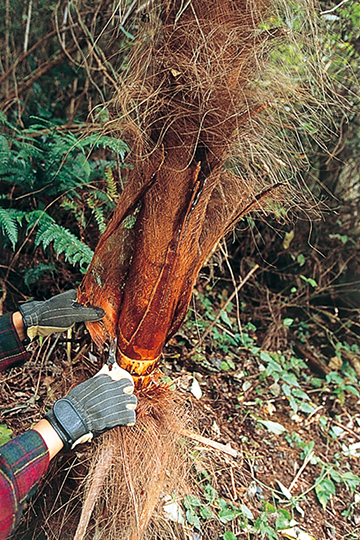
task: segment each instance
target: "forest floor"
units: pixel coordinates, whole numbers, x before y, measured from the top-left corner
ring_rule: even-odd
[[[161,518],[174,522],[174,539],[199,540],[291,539],[308,540],[360,540],[360,370],[358,277],[360,273],[359,244],[352,232],[356,230],[356,211],[350,208],[341,213],[341,225],[337,213],[321,224],[284,225],[284,229],[262,228],[251,222],[231,249],[230,257],[225,257],[226,246],[221,248],[217,264],[200,274],[187,320],[165,347],[161,367],[165,379],[191,400],[198,419],[198,432],[209,441],[226,445],[221,451],[206,443],[193,441],[197,455],[203,458],[203,466],[194,469],[191,492],[171,509],[162,501],[157,511]],[[53,335],[29,345],[30,360],[24,365],[0,374],[1,411],[0,443],[29,428],[44,415],[56,399],[65,395],[74,385],[95,374],[106,359],[106,353],[95,349],[84,326],[80,325],[69,335]],[[71,540],[73,535],[70,522],[66,519],[61,533],[48,527],[46,519],[69,501],[79,498],[77,478],[86,475],[87,450],[84,446],[55,460],[38,493],[28,507],[15,538],[19,540]],[[50,271],[31,286],[31,297],[41,299],[77,286],[80,278],[62,260],[56,281]],[[13,307],[28,296],[19,292],[19,281],[33,262],[31,250],[27,261],[25,253],[7,285]],[[251,276],[237,298],[229,298],[238,284],[233,276]],[[38,249],[39,262],[49,262]],[[229,445],[236,456],[229,455]]]
[[[194,495],[184,501],[180,515],[169,519],[181,519],[184,537],[195,540],[207,539],[298,538],[302,540],[355,540],[360,538],[360,414],[355,382],[340,378],[334,391],[300,359],[296,359],[291,351],[271,353],[259,349],[254,338],[249,337],[249,346],[217,349],[213,340],[203,344],[202,352],[191,352],[195,326],[188,321],[183,333],[176,335],[166,347],[162,369],[165,375],[172,380],[180,392],[190,393],[198,412],[200,433],[210,440],[227,445],[238,452],[235,457],[199,442],[198,451],[207,454],[206,465],[194,485]],[[64,395],[74,383],[93,374],[99,367],[96,357],[91,355],[92,345],[83,327],[74,332],[69,343],[65,335],[49,337],[30,346],[31,358],[27,364],[0,375],[2,409],[1,414],[1,435],[5,441],[10,429],[15,436],[40,419],[56,398]],[[37,509],[32,507],[16,538],[56,538],[66,540],[72,536],[35,533],[31,524]],[[285,396],[283,384],[292,389]],[[59,488],[55,481],[52,489],[56,492]],[[54,478],[54,467],[48,479]],[[64,482],[63,489],[72,489]]]

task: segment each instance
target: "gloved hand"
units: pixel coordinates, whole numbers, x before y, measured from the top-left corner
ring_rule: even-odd
[[[134,383],[132,377],[128,372],[117,366],[110,371],[106,364],[95,376],[72,389],[67,396],[56,401],[52,410],[44,416],[55,430],[64,444],[65,451],[72,449],[75,445],[89,441],[94,437],[118,425],[134,425],[136,417],[135,410],[137,403],[137,398],[133,395]]]
[[[90,321],[96,321],[104,317],[105,313],[102,308],[91,306],[87,307],[77,303],[77,294],[75,290],[71,290],[53,297],[45,301],[37,301],[29,302],[19,306],[19,310],[22,316],[28,338],[32,340],[37,336],[46,336],[52,333],[65,331],[71,327],[77,322]]]

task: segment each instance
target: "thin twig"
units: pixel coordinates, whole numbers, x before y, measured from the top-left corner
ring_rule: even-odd
[[[233,498],[235,502],[238,498],[238,497],[235,485],[235,481],[233,471],[233,466],[230,466],[230,470],[231,482],[233,493]]]
[[[24,40],[24,44],[23,49],[24,53],[26,53],[28,48],[29,37],[31,20],[32,8],[32,0],[29,0],[26,25]]]
[[[5,301],[7,294],[6,284],[4,279],[0,278],[0,289],[2,292],[2,294],[0,298],[0,316],[3,315],[3,305]]]
[[[345,426],[338,422],[334,420],[332,420],[332,424],[333,423],[339,427],[346,431],[356,438],[358,440],[360,440],[360,435],[359,435],[355,432],[346,426]]]
[[[137,0],[134,0],[130,6],[129,7],[123,18],[120,22],[120,28],[124,26],[124,25],[134,8],[137,2]]]
[[[56,30],[50,32],[36,43],[28,50],[24,52],[19,56],[17,58],[11,66],[7,68],[5,72],[1,75],[0,80],[0,85],[4,84],[3,83],[21,62],[31,54],[41,45],[50,38],[57,33]],[[66,30],[70,28],[66,28]]]
[[[229,455],[235,458],[239,456],[237,450],[231,448],[229,444],[225,445],[209,439],[187,429],[181,429],[180,434],[187,438],[189,438],[197,441],[216,450],[220,451]]]
[[[291,492],[291,491],[298,480],[300,476],[311,459],[313,457],[314,453],[312,450],[306,457],[303,464],[294,478],[289,487],[289,492]]]
[[[207,328],[201,337],[199,341],[191,350],[186,356],[188,357],[195,353],[199,346],[203,343],[205,339],[219,320],[221,316],[221,312],[226,309],[229,304],[238,293],[245,284],[256,271],[260,265],[256,264],[249,272],[246,276],[236,288],[230,296],[218,314],[212,322]]]
[[[233,270],[229,261],[229,256],[226,242],[224,241],[222,246],[222,243],[220,243],[220,250],[221,250],[223,254],[230,273],[232,282],[235,290],[236,288],[236,281]],[[235,295],[236,305],[236,313],[238,328],[241,335],[242,332],[242,327],[240,317],[240,304],[238,294]]]
[[[29,88],[41,77],[50,70],[58,64],[64,59],[65,55],[63,52],[61,52],[51,60],[41,66],[31,74],[31,75],[19,88],[8,95],[7,98],[0,103],[0,108],[9,108],[12,100]],[[72,52],[77,48],[73,47],[69,52]]]
[[[10,32],[10,1],[6,0],[5,7],[5,71],[8,71],[9,67],[10,58],[11,58],[9,42],[10,40],[9,36]],[[5,90],[4,94],[7,99],[9,92],[9,82],[7,79],[5,82]]]
[[[320,15],[322,15],[326,14],[331,13],[340,7],[340,6],[349,1],[350,0],[342,0],[339,4],[328,10],[320,12]]]

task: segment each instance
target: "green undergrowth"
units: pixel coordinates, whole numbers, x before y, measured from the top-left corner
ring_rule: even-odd
[[[0,112],[0,122],[2,129],[0,136],[0,239],[4,250],[9,248],[18,254],[22,251],[31,255],[40,247],[44,257],[33,257],[34,261],[24,272],[24,282],[29,286],[45,272],[50,271],[56,274],[56,261],[63,255],[67,262],[82,273],[86,272],[93,255],[93,249],[100,234],[105,230],[108,218],[118,199],[118,173],[124,166],[124,159],[128,149],[125,143],[120,139],[102,134],[100,124],[97,131],[82,133],[81,128],[75,133],[44,120],[32,118],[29,126],[21,129],[7,121],[4,114]]]
[[[309,516],[309,507],[315,503],[325,515],[336,499],[346,493],[347,504],[341,515],[345,522],[351,524],[359,513],[360,495],[360,478],[357,464],[360,457],[359,437],[348,432],[346,424],[350,423],[356,429],[359,424],[356,412],[360,403],[360,386],[355,361],[360,358],[360,348],[349,333],[349,340],[343,335],[331,333],[331,349],[323,338],[321,347],[318,342],[309,350],[321,359],[326,372],[319,374],[311,371],[305,357],[300,355],[291,344],[297,342],[310,348],[309,340],[317,327],[317,335],[321,334],[315,319],[305,322],[298,318],[288,316],[285,308],[283,317],[279,322],[280,330],[287,338],[287,347],[282,350],[264,350],[261,345],[264,334],[262,324],[249,317],[249,297],[245,295],[237,301],[228,302],[228,288],[218,279],[201,285],[195,293],[194,300],[184,326],[184,333],[177,337],[179,345],[191,348],[192,371],[200,373],[199,381],[218,373],[219,381],[227,381],[237,402],[232,406],[242,420],[249,418],[259,431],[263,431],[270,447],[274,436],[298,455],[300,470],[311,470],[311,486],[294,496],[294,486],[287,486],[275,477],[272,485],[262,485],[260,479],[255,481],[262,494],[256,512],[247,493],[237,504],[221,497],[213,486],[210,476],[203,475],[198,478],[197,485],[200,495],[186,497],[183,503],[187,523],[200,532],[212,519],[223,527],[223,540],[239,538],[299,538],[309,540],[313,537],[306,529],[306,521]],[[251,453],[251,435],[245,435],[237,442],[257,461]],[[317,286],[315,280],[311,283],[301,275],[297,285],[313,288]],[[347,423],[342,417],[346,410]],[[322,444],[318,447],[319,437]]]

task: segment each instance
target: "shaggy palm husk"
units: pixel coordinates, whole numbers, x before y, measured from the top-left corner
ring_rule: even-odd
[[[258,53],[269,36],[258,31],[258,27],[266,15],[270,1],[227,0],[204,2],[195,0],[186,4],[179,2],[154,3],[151,12],[153,18],[152,35],[149,30],[134,50],[129,74],[115,103],[120,110],[122,135],[129,138],[132,150],[128,158],[133,166],[112,219],[97,246],[93,261],[81,288],[80,300],[101,305],[107,313],[103,323],[88,325],[93,338],[99,345],[109,337],[118,337],[120,363],[135,375],[143,375],[151,371],[165,343],[178,329],[184,318],[198,272],[221,237],[248,211],[258,207],[277,183],[271,181],[264,192],[264,182],[257,183],[255,175],[244,177],[237,176],[226,167],[234,148],[252,129],[252,119],[268,108],[262,92],[259,96],[253,83],[262,67]]]
[[[87,483],[86,502],[75,539],[83,538],[87,529],[87,537],[100,539],[117,538],[127,538],[133,540],[143,537],[159,501],[167,494],[171,494],[174,499],[190,492],[189,475],[191,464],[188,455],[192,445],[181,436],[182,431],[194,423],[185,399],[176,392],[171,392],[165,384],[140,395],[136,426],[129,428],[118,428],[107,434],[93,457],[92,465]],[[157,526],[155,535],[164,532],[166,528]],[[101,489],[93,486],[102,483]],[[149,537],[153,537],[154,529]],[[94,504],[96,510],[92,513]]]

